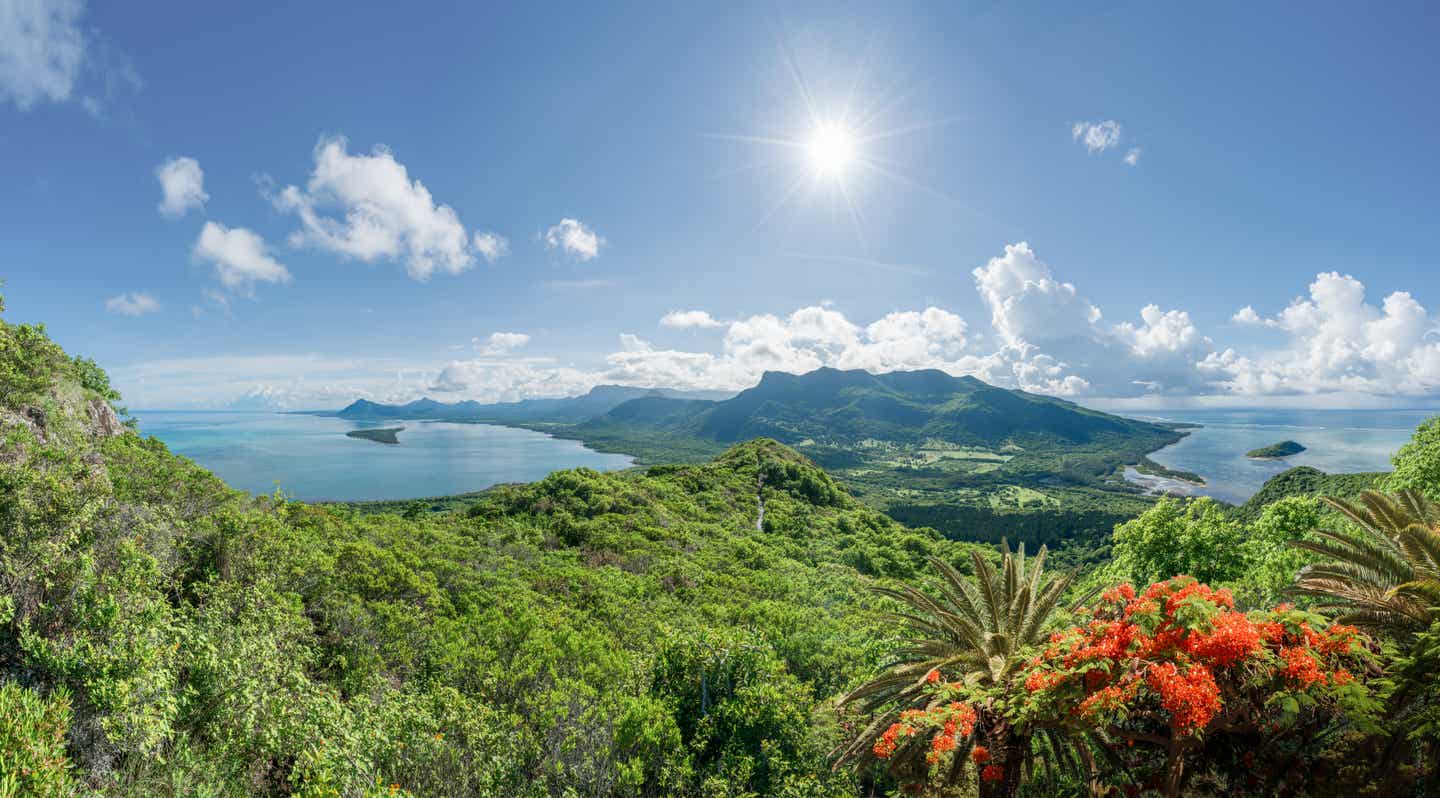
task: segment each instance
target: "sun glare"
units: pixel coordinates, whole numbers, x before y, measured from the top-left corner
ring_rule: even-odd
[[[835,178],[843,177],[846,169],[856,157],[856,143],[851,133],[841,126],[830,123],[822,123],[816,127],[806,145],[806,150],[812,165],[820,175]]]

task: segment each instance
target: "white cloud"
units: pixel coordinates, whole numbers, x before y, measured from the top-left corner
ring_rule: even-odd
[[[528,334],[509,332],[495,332],[486,338],[476,338],[472,340],[472,344],[479,353],[485,355],[504,355],[528,344],[531,338]]]
[[[877,372],[937,367],[955,373],[967,373],[965,323],[960,317],[938,308],[892,313],[862,328],[835,308],[813,305],[795,310],[786,316],[760,314],[723,324],[726,330],[720,353],[662,350],[631,334],[621,335],[621,350],[606,357],[608,368],[601,380],[628,384],[735,390],[751,386],[767,370],[806,372],[823,366],[866,369]]]
[[[10,100],[23,112],[42,102],[62,103],[70,99],[85,60],[86,42],[78,21],[84,10],[84,0],[6,0],[0,3],[0,102]]]
[[[1263,324],[1264,320],[1259,315],[1252,306],[1246,305],[1236,312],[1232,318],[1233,321],[1244,324]]]
[[[1408,292],[1397,291],[1386,296],[1379,307],[1367,302],[1365,284],[1351,276],[1330,272],[1319,274],[1309,287],[1308,298],[1297,298],[1274,318],[1265,318],[1248,306],[1236,314],[1236,320],[1261,325],[1283,332],[1287,341],[1279,348],[1247,355],[1228,349],[1202,361],[1201,369],[1217,376],[1228,391],[1243,394],[1307,394],[1346,391],[1383,395],[1425,395],[1440,389],[1440,341],[1435,334],[1440,322]]]
[[[571,218],[562,218],[559,223],[549,228],[544,235],[544,240],[548,249],[558,249],[583,261],[588,261],[597,257],[602,247],[607,243],[605,238],[599,235],[581,221]]]
[[[187,157],[177,157],[166,161],[157,167],[154,173],[162,188],[162,199],[157,207],[161,215],[170,218],[179,218],[190,210],[202,208],[209,198],[203,187],[204,174],[197,160]]]
[[[715,319],[707,312],[700,310],[691,310],[685,311],[675,310],[665,314],[659,322],[660,326],[678,329],[701,328],[713,328],[725,326],[722,322]]]
[[[345,137],[323,138],[314,151],[315,166],[304,189],[290,184],[271,199],[280,210],[297,213],[303,228],[291,235],[292,246],[312,246],[371,263],[380,259],[403,262],[410,277],[425,281],[437,271],[456,275],[473,266],[476,252],[489,259],[503,255],[504,240],[491,234],[480,234],[473,243],[454,208],[435,202],[427,188],[418,180],[412,181],[405,166],[383,145],[378,145],[368,154],[349,154]],[[332,208],[340,217],[323,215]]]
[[[1117,121],[1109,120],[1096,123],[1084,122],[1076,122],[1072,127],[1072,138],[1083,143],[1089,153],[1098,153],[1119,145],[1121,137],[1121,125]]]
[[[487,262],[492,264],[509,254],[509,241],[504,237],[492,232],[476,232],[473,243],[475,249]]]
[[[1127,165],[1134,166],[1138,165],[1142,152],[1141,148],[1137,147],[1134,147],[1129,149],[1123,158],[1123,160]]]
[[[1128,396],[1142,393],[1187,391],[1203,387],[1205,379],[1193,365],[1213,350],[1212,341],[1199,333],[1186,311],[1166,311],[1153,304],[1141,309],[1141,323],[1124,322],[1109,327],[1103,323],[1101,310],[1082,297],[1073,284],[1058,281],[1025,241],[1006,246],[1004,253],[974,271],[977,289],[992,313],[992,326],[1002,345],[1000,350],[985,360],[981,378],[1013,384],[1026,389],[1059,394],[1093,393],[1108,396]]]
[[[284,283],[292,279],[289,271],[269,254],[263,239],[259,234],[244,228],[229,228],[217,222],[207,221],[193,249],[194,258],[213,264],[218,278],[226,289],[250,296],[256,282]]]
[[[106,299],[105,306],[109,312],[127,316],[139,316],[158,311],[161,307],[159,302],[150,294],[143,292],[128,292]]]

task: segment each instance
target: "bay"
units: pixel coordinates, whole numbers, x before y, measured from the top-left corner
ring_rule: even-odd
[[[230,486],[254,493],[272,493],[278,486],[285,494],[304,501],[392,500],[464,493],[503,483],[537,481],[555,470],[584,467],[605,471],[627,468],[634,462],[630,456],[597,452],[572,441],[529,430],[488,425],[424,421],[357,422],[331,417],[263,412],[134,411],[141,434],[156,436],[174,451],[213,471]],[[346,436],[346,432],[363,428],[404,426],[396,446]]]
[[[1391,456],[1410,439],[1417,426],[1437,412],[1433,410],[1382,410],[1229,409],[1203,410],[1131,411],[1124,415],[1142,419],[1203,424],[1181,441],[1150,455],[1151,459],[1167,467],[1201,474],[1207,484],[1202,487],[1170,480],[1141,477],[1127,468],[1127,477],[1142,485],[1187,494],[1211,496],[1232,503],[1242,503],[1259,490],[1268,479],[1294,466],[1310,466],[1329,473],[1389,470]],[[1303,452],[1280,460],[1257,460],[1244,457],[1247,451],[1290,439],[1308,448]]]

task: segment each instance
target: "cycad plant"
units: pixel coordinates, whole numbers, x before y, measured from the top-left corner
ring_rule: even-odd
[[[864,766],[878,761],[872,751],[877,738],[908,709],[933,709],[934,692],[927,689],[931,672],[938,672],[947,681],[961,681],[978,688],[1007,686],[1023,663],[1021,650],[1040,642],[1075,576],[1044,573],[1045,547],[1027,563],[1023,545],[1013,554],[1007,549],[998,569],[979,552],[972,553],[974,577],[966,577],[944,560],[930,559],[940,579],[937,596],[909,586],[875,589],[902,605],[887,617],[910,633],[883,674],[845,695],[840,702],[872,719],[839,753],[840,761]],[[1018,783],[1019,766],[1028,749],[1028,740],[988,706],[981,706],[978,730],[994,759],[1004,763],[1009,786]],[[925,772],[927,747],[918,742],[902,747],[886,758],[887,767],[898,776],[911,777]],[[957,757],[949,779],[960,779],[964,757]]]
[[[1359,626],[1372,632],[1399,638],[1410,638],[1440,619],[1440,509],[1417,491],[1405,490],[1391,496],[1368,490],[1355,502],[1327,496],[1325,502],[1356,525],[1356,531],[1319,531],[1317,540],[1296,540],[1295,545],[1327,559],[1301,569],[1294,591],[1315,599],[1317,608],[1338,612],[1338,621]]]

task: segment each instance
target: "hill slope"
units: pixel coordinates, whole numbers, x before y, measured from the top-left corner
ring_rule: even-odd
[[[885,638],[869,585],[894,577],[914,578],[928,554],[963,564],[966,546],[905,527],[859,503],[805,458],[773,441],[742,443],[711,463],[606,474],[585,470],[558,472],[537,484],[497,488],[466,514],[376,515],[239,494],[199,467],[116,423],[103,371],[61,353],[39,330],[0,324],[0,702],[36,715],[35,750],[50,751],[18,794],[48,778],[57,795],[88,789],[102,795],[507,795],[702,795],[714,784],[749,794],[854,795],[851,775],[831,773],[826,755],[839,732],[824,702],[876,666]]]

